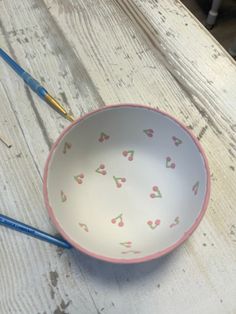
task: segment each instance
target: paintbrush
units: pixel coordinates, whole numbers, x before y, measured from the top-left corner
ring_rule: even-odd
[[[18,221],[1,214],[0,215],[0,225],[10,228],[19,232],[24,233],[30,236],[50,243],[60,247],[69,249],[73,247],[68,243],[68,242],[63,239],[58,238],[51,235],[35,228]]]
[[[60,105],[58,101],[50,95],[44,87],[28,73],[22,68],[5,52],[0,48],[0,57],[2,57],[7,64],[11,66],[11,67],[24,81],[38,96],[46,102],[54,109],[64,117],[68,120],[72,122],[74,121],[74,118],[64,109],[62,105]]]

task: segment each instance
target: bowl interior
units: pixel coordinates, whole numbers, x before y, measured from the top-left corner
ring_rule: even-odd
[[[188,131],[172,118],[161,112],[143,107],[127,106],[107,107],[100,111],[88,115],[70,127],[60,138],[52,150],[46,169],[46,200],[50,215],[59,230],[74,246],[91,255],[110,261],[138,261],[161,255],[170,250],[185,238],[196,226],[205,209],[208,189],[208,171],[205,160],[195,141]]]

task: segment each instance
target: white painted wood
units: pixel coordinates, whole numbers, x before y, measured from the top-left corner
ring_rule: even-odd
[[[48,0],[42,1],[32,0],[13,1],[2,0],[0,4],[0,45],[27,70],[44,84],[50,92],[77,116],[105,104],[122,102],[145,103],[173,114],[192,129],[200,139],[209,159],[212,176],[212,187],[211,202],[206,215],[197,231],[181,248],[160,260],[138,265],[113,265],[94,260],[75,251],[62,251],[50,245],[0,227],[0,276],[0,313],[80,313],[84,314],[91,313],[191,313],[198,314],[235,313],[236,277],[236,218],[235,209],[236,167],[235,163],[236,147],[235,139],[236,123],[236,71],[235,62],[227,53],[196,20],[179,1],[163,0],[109,0]],[[7,65],[0,61],[0,133],[6,136],[14,146],[10,150],[0,142],[0,212],[52,233],[56,233],[47,216],[42,197],[42,172],[49,148],[61,131],[68,123],[28,90]]]

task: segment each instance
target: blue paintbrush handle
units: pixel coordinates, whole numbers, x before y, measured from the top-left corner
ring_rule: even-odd
[[[42,86],[41,86],[39,82],[32,77],[29,73],[25,72],[21,75],[21,76],[27,85],[39,96],[44,100],[45,100],[45,96],[47,93],[46,89]]]
[[[1,214],[0,215],[0,225],[13,229],[22,233],[24,233],[30,236],[50,243],[60,247],[69,249],[73,247],[67,242],[65,240],[54,237],[44,232],[32,227],[13,219],[8,217]]]
[[[44,100],[45,100],[45,96],[47,93],[46,89],[36,80],[28,73],[22,68],[7,54],[0,48],[0,56],[5,60],[7,64],[9,64],[14,71],[23,79],[28,86]]]

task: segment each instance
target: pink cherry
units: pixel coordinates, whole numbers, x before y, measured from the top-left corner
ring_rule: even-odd
[[[151,133],[146,134],[149,136],[147,137],[153,137],[153,134]]]
[[[114,218],[110,221],[114,224],[116,223],[116,219]]]
[[[132,242],[131,241],[127,241],[127,244],[132,244]]]
[[[175,167],[175,163],[172,163],[171,166],[172,169],[176,168]]]
[[[131,156],[127,158],[129,159],[127,160],[132,161],[133,159],[133,157]]]
[[[127,181],[126,180],[125,178],[121,178],[121,180],[123,183]]]
[[[157,196],[153,193],[151,194],[150,195],[151,198],[155,198]]]
[[[155,225],[159,225],[160,224],[160,220],[158,218],[155,222]]]
[[[157,192],[158,191],[158,187],[157,186],[153,186],[153,191]]]
[[[80,174],[79,176],[82,180],[84,178],[84,174]]]
[[[80,179],[77,180],[78,184],[82,184],[82,180]]]
[[[104,170],[100,173],[102,173],[102,175],[106,175],[108,173]]]
[[[103,138],[101,138],[103,137],[99,138],[99,142],[103,142]]]
[[[105,167],[104,163],[103,165],[102,163],[100,166],[100,169],[104,169]]]
[[[106,139],[107,141],[110,137],[107,135],[103,137]]]
[[[169,161],[172,159],[169,157],[167,157],[166,160]]]
[[[117,187],[120,188],[122,186],[121,183],[117,183]]]
[[[147,223],[148,225],[152,225],[152,221],[150,219]]]
[[[119,222],[118,226],[121,227],[125,226],[123,225],[125,224],[121,221],[122,222]]]
[[[128,154],[128,152],[127,151],[123,151],[123,156],[125,156],[125,158]]]

